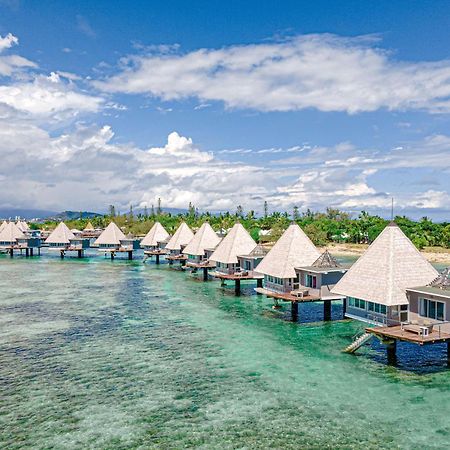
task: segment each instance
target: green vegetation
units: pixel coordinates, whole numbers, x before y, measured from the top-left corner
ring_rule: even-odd
[[[80,218],[65,222],[70,228],[83,229],[90,220],[94,227],[103,228],[112,220],[127,233],[130,232],[136,235],[145,235],[156,221],[160,221],[169,233],[173,233],[183,219],[194,230],[200,227],[203,222],[208,221],[215,230],[231,228],[235,222],[240,221],[251,234],[253,238],[268,242],[276,241],[293,220],[300,225],[316,245],[321,246],[331,242],[342,243],[371,243],[389,222],[378,216],[371,215],[364,211],[360,213],[358,217],[351,217],[349,214],[329,207],[325,213],[308,211],[300,213],[298,207],[294,208],[292,216],[286,212],[278,212],[268,213],[267,201],[264,205],[264,215],[257,218],[252,210],[245,214],[241,205],[234,214],[228,212],[219,214],[201,213],[190,203],[187,213],[174,215],[162,211],[160,199],[157,208],[151,208],[149,213],[146,208],[142,213],[135,215],[132,208],[125,214],[117,215],[115,207],[111,204],[108,215],[88,219]],[[396,216],[395,221],[418,248],[441,246],[445,248],[450,248],[450,223],[434,223],[429,219],[425,217],[418,221],[413,221],[405,217]],[[33,224],[35,228],[52,229],[56,226],[56,222],[48,221],[41,224]]]

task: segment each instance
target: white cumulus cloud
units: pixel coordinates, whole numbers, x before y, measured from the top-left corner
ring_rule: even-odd
[[[201,49],[187,53],[136,55],[121,60],[122,68],[120,73],[104,80],[95,82],[96,86],[108,92],[138,93],[147,94],[165,100],[178,100],[193,97],[202,102],[219,101],[231,108],[247,108],[263,111],[289,111],[313,108],[323,111],[342,111],[353,113],[382,109],[397,110],[419,109],[434,112],[450,112],[450,61],[426,62],[396,61],[390,53],[376,46],[378,40],[373,37],[345,38],[328,34],[299,36],[280,42],[234,46],[217,49]]]

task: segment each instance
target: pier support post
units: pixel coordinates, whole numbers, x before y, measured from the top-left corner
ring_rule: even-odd
[[[115,255],[114,252],[111,252],[111,260],[114,260]]]
[[[450,367],[450,341],[447,341],[447,366]]]
[[[13,248],[12,247],[9,251],[11,259],[12,257],[13,259],[14,253]]]
[[[331,321],[332,311],[332,304],[330,300],[326,300],[325,302],[324,300],[324,321]]]
[[[78,258],[82,258],[83,254],[83,250],[78,250]]]
[[[241,280],[237,279],[235,281],[235,295],[238,296],[239,296],[241,292],[240,287]]]
[[[292,301],[291,304],[291,310],[292,320],[296,322],[298,321],[298,302],[296,301]]]
[[[30,256],[33,257],[33,252],[34,252],[33,248],[30,248]]]
[[[26,251],[26,257],[29,257],[29,250],[27,247],[25,251]]]
[[[258,288],[262,288],[263,286],[263,280],[262,278],[258,278],[257,281],[257,286]]]
[[[346,296],[343,300],[343,319],[345,319],[346,310],[347,306],[347,299]]]
[[[387,356],[388,364],[391,365],[396,365],[397,361],[396,349],[397,347],[397,342],[396,340],[392,340],[394,341],[387,344]]]
[[[128,260],[132,260],[133,256],[132,258],[132,254],[133,252],[132,251],[128,251]]]
[[[205,266],[203,269],[203,281],[208,281],[208,270]]]
[[[63,259],[65,255],[64,254],[64,250],[61,250],[60,253],[60,258]]]
[[[160,255],[158,254],[156,254],[156,264],[159,265],[160,263]]]

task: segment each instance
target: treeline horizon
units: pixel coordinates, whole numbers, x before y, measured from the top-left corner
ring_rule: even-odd
[[[79,218],[65,221],[69,228],[83,229],[90,221],[95,228],[105,228],[112,220],[127,233],[131,233],[138,236],[146,234],[157,220],[172,234],[183,220],[193,229],[197,229],[205,222],[209,222],[215,231],[222,229],[226,230],[230,228],[238,221],[247,229],[256,242],[275,242],[292,222],[297,223],[317,246],[324,246],[330,243],[339,243],[370,244],[391,221],[376,215],[372,215],[365,211],[361,211],[357,217],[335,208],[327,208],[325,212],[314,212],[309,209],[302,213],[298,207],[294,207],[292,213],[276,211],[269,213],[267,201],[264,205],[264,214],[258,218],[252,210],[245,213],[242,206],[238,205],[234,213],[226,212],[220,213],[200,212],[191,203],[185,213],[174,214],[164,211],[159,200],[157,206],[149,209],[145,208],[136,215],[131,207],[127,213],[122,214],[116,213],[116,208],[111,204],[107,215],[89,218],[83,218],[81,212]],[[450,222],[435,223],[427,217],[414,221],[405,216],[395,216],[394,221],[412,241],[418,249],[440,246],[450,249]],[[54,220],[32,225],[36,228],[52,229],[59,222]]]

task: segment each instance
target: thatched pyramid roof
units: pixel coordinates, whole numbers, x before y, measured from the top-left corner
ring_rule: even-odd
[[[3,229],[0,233],[0,241],[3,242],[11,243],[15,243],[17,239],[22,239],[26,237],[23,233],[17,226],[14,222],[9,222]]]
[[[295,267],[310,266],[319,258],[320,253],[309,238],[297,224],[291,224],[256,268],[256,272],[280,278],[296,278]]]
[[[441,289],[450,290],[450,267],[445,268],[441,273],[439,273],[438,277],[434,279],[430,284],[429,282],[429,286]]]
[[[391,223],[381,233],[369,247],[365,253],[358,259],[332,290],[333,293],[361,299],[388,306],[408,304],[405,288],[429,284],[439,274],[423,256],[395,223]]]
[[[54,243],[69,244],[71,238],[72,240],[75,236],[72,231],[68,228],[64,222],[60,222],[58,225],[48,237],[45,242],[51,244],[49,243]]]
[[[238,264],[237,255],[244,255],[250,253],[257,245],[250,235],[240,223],[236,223],[222,240],[213,253],[210,258],[211,261],[227,264]]]
[[[157,246],[159,242],[162,242],[170,236],[163,226],[158,222],[156,222],[141,242],[141,246]]]
[[[319,258],[312,264],[312,267],[321,268],[338,268],[342,267],[340,263],[330,254],[328,250],[325,250],[325,252],[321,254]]]
[[[185,248],[182,253],[187,254],[200,256],[205,254],[205,249],[214,248],[217,246],[221,239],[217,235],[212,228],[209,223],[205,222],[199,229],[195,234],[193,238]]]
[[[120,245],[120,241],[126,238],[124,234],[117,225],[112,221],[107,227],[100,235],[95,242],[95,244],[100,245]]]
[[[91,222],[89,221],[84,229],[84,231],[94,231],[94,228]]]
[[[181,246],[186,246],[194,238],[194,234],[188,225],[184,222],[182,222],[168,242],[165,248],[169,250],[181,250]]]

